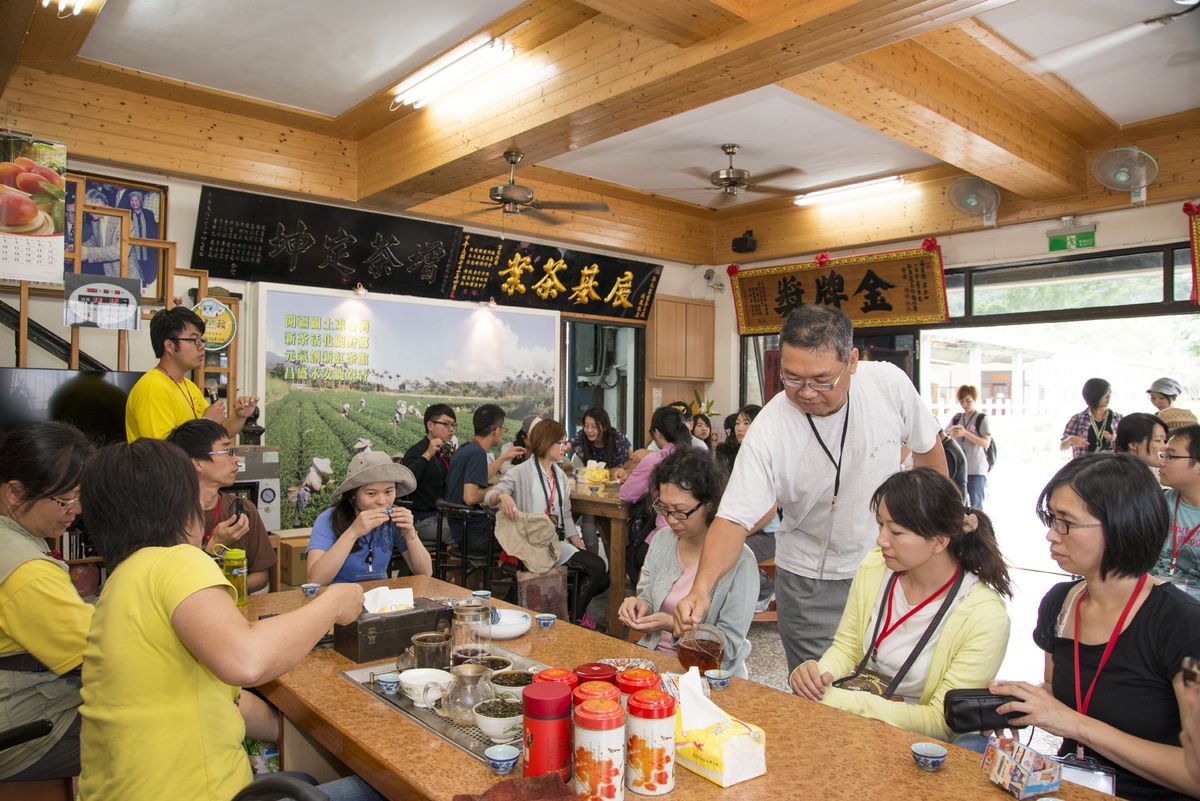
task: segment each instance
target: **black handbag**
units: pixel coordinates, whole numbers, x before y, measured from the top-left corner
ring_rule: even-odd
[[[956,733],[961,733],[1008,728],[1023,728],[1010,723],[1012,719],[1021,717],[1026,713],[1020,712],[1012,712],[1002,715],[996,711],[998,707],[1010,702],[1021,701],[1018,697],[994,694],[985,689],[952,689],[945,694],[943,709],[947,726]]]

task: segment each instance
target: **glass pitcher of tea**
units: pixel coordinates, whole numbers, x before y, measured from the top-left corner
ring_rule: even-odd
[[[450,661],[452,666],[462,664],[472,659],[490,655],[491,635],[490,607],[477,602],[468,602],[454,606],[454,617],[451,625],[450,644]]]
[[[726,639],[722,632],[714,626],[707,624],[699,624],[681,635],[676,644],[677,656],[685,671],[695,666],[701,671],[720,669],[726,646]]]

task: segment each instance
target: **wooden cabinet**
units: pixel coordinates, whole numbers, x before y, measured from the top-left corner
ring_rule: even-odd
[[[711,381],[714,377],[715,309],[711,301],[698,300],[659,295],[655,299],[651,318],[649,352],[654,356],[649,371],[649,378],[697,381]]]

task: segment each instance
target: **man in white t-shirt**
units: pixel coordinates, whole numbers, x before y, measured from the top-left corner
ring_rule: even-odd
[[[855,571],[877,536],[877,525],[869,506],[870,496],[885,478],[899,469],[901,446],[912,449],[913,463],[947,473],[945,455],[939,443],[940,426],[903,372],[887,362],[859,362],[850,318],[834,307],[805,305],[791,312],[780,333],[780,371],[784,389],[761,410],[745,437],[718,512],[707,537],[692,591],[675,608],[676,627],[682,631],[705,618],[713,586],[734,564],[748,533],[759,529],[779,506],[784,514],[776,532],[776,588],[779,630],[790,670],[807,659],[818,659],[832,642]]]

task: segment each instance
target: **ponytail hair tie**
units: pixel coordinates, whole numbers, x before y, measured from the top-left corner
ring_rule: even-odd
[[[972,533],[976,531],[979,524],[978,517],[974,514],[969,512],[964,515],[963,520],[962,529],[963,533]]]

